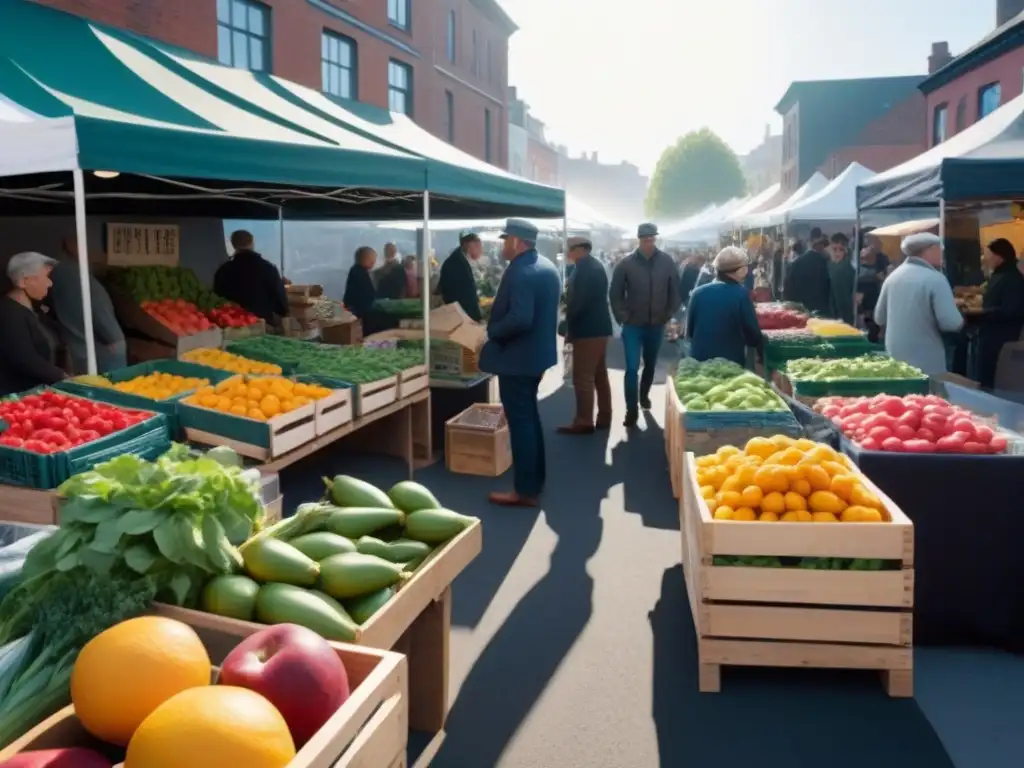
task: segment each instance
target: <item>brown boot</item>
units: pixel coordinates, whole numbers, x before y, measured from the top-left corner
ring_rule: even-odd
[[[559,426],[556,431],[560,434],[573,435],[587,435],[595,433],[595,427],[591,425],[573,423],[568,425]]]
[[[513,491],[511,492],[494,492],[489,495],[489,502],[498,506],[517,507],[535,507],[539,506],[539,499],[530,497],[521,496],[517,493]]]

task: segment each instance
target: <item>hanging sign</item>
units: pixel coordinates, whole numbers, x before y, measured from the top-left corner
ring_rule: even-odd
[[[106,242],[107,264],[114,266],[178,266],[180,251],[180,237],[179,226],[174,224],[151,224],[107,223]]]

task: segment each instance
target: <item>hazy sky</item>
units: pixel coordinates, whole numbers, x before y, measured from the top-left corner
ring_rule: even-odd
[[[511,40],[509,79],[537,117],[548,125],[548,138],[568,145],[572,151],[595,150],[607,161],[631,160],[649,173],[664,147],[689,130],[709,125],[741,154],[760,143],[767,121],[776,129],[782,124],[773,109],[791,81],[895,75],[925,74],[932,41],[948,40],[955,55],[995,27],[995,0],[617,0],[500,0],[521,28]]]

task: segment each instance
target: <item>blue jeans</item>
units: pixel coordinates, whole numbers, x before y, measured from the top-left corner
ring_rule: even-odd
[[[505,413],[509,428],[514,477],[514,490],[521,496],[535,498],[540,495],[546,480],[546,462],[542,428],[538,406],[538,393],[541,377],[498,375],[499,397]]]
[[[643,371],[640,381],[639,396],[644,398],[648,397],[653,381],[660,349],[664,336],[664,327],[659,325],[623,325],[621,334],[625,356],[625,372],[624,387],[627,410],[636,410],[638,406],[638,390],[637,381],[642,357]]]

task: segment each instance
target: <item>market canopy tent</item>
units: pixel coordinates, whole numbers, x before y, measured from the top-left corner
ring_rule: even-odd
[[[857,188],[857,203],[859,210],[937,206],[940,201],[1005,200],[1024,197],[1024,94],[1008,102],[977,123],[920,155],[874,177]]]
[[[829,183],[827,178],[819,172],[815,172],[808,180],[783,202],[769,209],[751,213],[740,220],[740,226],[744,229],[757,229],[777,226],[785,223],[787,213],[792,207],[814,195],[826,187]]]
[[[746,200],[743,204],[738,206],[734,212],[719,223],[719,232],[727,233],[732,231],[739,226],[740,222],[748,216],[769,207],[781,194],[781,184],[776,183]]]
[[[873,171],[855,162],[849,165],[844,171],[818,192],[790,207],[785,216],[786,222],[853,222],[856,218],[856,188],[875,175]]]
[[[718,242],[718,225],[746,202],[750,198],[734,198],[718,206],[713,206],[702,213],[683,222],[672,229],[662,232],[662,238],[665,242],[681,244],[708,244]]]

